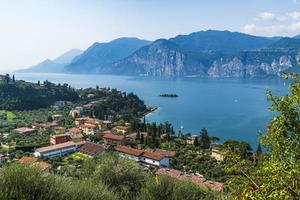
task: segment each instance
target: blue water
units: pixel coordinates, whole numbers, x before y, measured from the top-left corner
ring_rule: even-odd
[[[48,80],[57,83],[67,83],[77,88],[95,87],[97,85],[104,87],[117,88],[124,91],[135,93],[149,105],[155,105],[159,107],[157,111],[147,116],[147,120],[150,122],[154,121],[159,122],[170,121],[178,132],[181,123],[184,127],[184,132],[189,132],[198,134],[200,129],[204,127],[208,129],[209,134],[218,137],[223,141],[229,139],[245,140],[255,148],[257,144],[259,131],[264,132],[267,124],[274,115],[268,110],[269,104],[266,99],[266,89],[272,90],[275,94],[285,94],[287,91],[284,81],[279,79],[255,80],[223,79],[195,78],[186,78],[171,80],[156,80],[151,78],[104,75],[80,75],[58,74],[16,74],[16,78],[34,82]],[[163,93],[174,93],[180,96],[177,98],[161,98],[158,95]]]

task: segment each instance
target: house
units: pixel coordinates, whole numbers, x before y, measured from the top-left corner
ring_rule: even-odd
[[[36,133],[36,130],[32,128],[23,127],[21,128],[14,129],[15,132],[19,134],[26,135],[28,135]]]
[[[34,129],[42,131],[46,131],[51,129],[56,126],[58,126],[58,121],[51,121],[53,122],[39,123],[32,123],[31,127]]]
[[[140,156],[144,153],[144,151],[136,149],[135,149],[128,147],[120,145],[119,145],[115,147],[115,152],[116,150],[121,157],[125,157],[133,160],[138,161],[140,160]]]
[[[103,137],[105,145],[106,144],[116,144],[120,145],[125,143],[126,139],[125,136],[117,135],[109,133],[107,135],[106,133]]]
[[[207,180],[202,176],[201,175],[187,174],[178,170],[166,168],[161,168],[157,170],[156,175],[159,176],[163,175],[167,175],[171,177],[175,178],[179,180],[187,180],[191,181],[195,184],[199,185],[200,186],[206,186],[213,190],[218,191],[222,191],[224,184],[220,182],[216,182]]]
[[[87,95],[87,98],[94,98],[95,96],[96,95],[91,93]]]
[[[61,120],[64,116],[60,114],[53,114],[52,117],[53,120]]]
[[[194,144],[196,139],[197,139],[197,136],[195,135],[191,136],[190,136],[186,138],[187,145],[188,144],[194,145],[192,144]]]
[[[128,141],[135,141],[137,137],[137,133],[132,133],[130,134],[129,134],[125,136]]]
[[[73,142],[78,142],[83,140],[83,136],[80,129],[79,129],[75,127],[73,128],[68,129],[67,135],[69,135],[69,136]]]
[[[53,145],[36,149],[34,153],[34,156],[37,157],[42,157],[49,158],[60,157],[74,152],[77,150],[78,146],[77,144],[71,141],[72,142],[69,142]]]
[[[143,150],[135,149],[128,147],[120,145],[119,145],[115,147],[115,151],[117,151],[121,157],[125,157],[142,163],[147,165],[151,165],[159,167],[168,167],[169,165],[169,158],[162,154],[156,152],[148,151]]]
[[[105,147],[99,144],[98,144],[91,142],[87,142],[81,146],[78,150],[83,153],[87,154],[91,156],[97,157],[102,155],[106,151]]]
[[[55,126],[53,127],[52,128],[52,129],[55,133],[60,134],[64,133],[66,129],[65,127],[59,126]]]
[[[152,149],[148,148],[143,151],[146,151],[156,153],[162,154],[163,155],[169,158],[171,158],[175,157],[175,153],[176,155],[175,151],[171,151],[160,149]]]
[[[50,138],[50,144],[54,145],[64,143],[69,141],[70,139],[69,135],[65,134],[62,134],[58,135],[52,135]]]
[[[71,115],[69,116],[72,116],[74,118],[80,117],[83,113],[83,107],[76,107],[76,108],[71,110],[69,114]]]
[[[4,154],[3,155],[0,151],[0,166],[4,164],[5,159]]]
[[[97,125],[88,123],[86,123],[84,124],[79,126],[79,127],[83,132],[85,135],[94,135],[98,130],[98,129]]]
[[[127,133],[129,129],[129,127],[125,126],[116,126],[114,129],[117,133],[122,134],[123,134],[123,135]]]
[[[29,157],[25,156],[18,160],[18,163],[28,165],[37,165],[40,169],[44,171],[50,169],[51,167],[51,165],[50,164],[43,161],[37,161],[39,160],[35,157]]]
[[[144,152],[140,158],[140,162],[141,162],[145,164],[153,165],[159,167],[169,167],[169,158],[162,154],[155,152],[144,151]]]
[[[112,122],[108,120],[103,120],[101,124],[100,125],[101,127],[99,128],[104,129],[111,128],[112,126]]]
[[[211,157],[217,160],[218,161],[222,161],[224,160],[224,156],[225,152],[218,148],[212,148],[211,151]]]

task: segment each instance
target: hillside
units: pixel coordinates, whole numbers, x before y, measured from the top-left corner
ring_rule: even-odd
[[[48,107],[56,101],[62,100],[67,101],[75,101],[79,99],[79,96],[75,90],[71,88],[66,84],[62,85],[56,85],[46,80],[43,84],[38,84],[21,81],[17,81],[12,78],[8,76],[1,76],[0,83],[0,110],[28,110]]]

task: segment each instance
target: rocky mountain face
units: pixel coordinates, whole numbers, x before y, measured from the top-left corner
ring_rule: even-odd
[[[298,57],[298,49],[300,49],[300,39],[297,37],[292,38],[276,37],[271,38],[254,36],[241,33],[225,31],[216,31],[210,30],[192,33],[188,35],[180,35],[170,39],[160,39],[152,42],[135,38],[120,38],[107,43],[95,43],[80,55],[72,59],[71,63],[64,66],[64,72],[73,73],[90,73],[146,76],[161,77],[183,77],[187,76],[212,77],[226,77],[249,78],[257,77],[278,76],[285,71],[293,71],[297,63]],[[47,60],[46,64],[51,67],[51,63]],[[43,71],[43,68],[37,67]],[[59,64],[58,68],[62,67]]]
[[[188,75],[192,73],[204,75],[203,69],[197,61],[193,59],[188,55],[182,52],[180,48],[174,43],[164,39],[161,39],[154,42],[150,45],[142,48],[137,51],[127,58],[115,63],[112,67],[112,71],[118,74],[141,75],[160,77],[179,77]]]

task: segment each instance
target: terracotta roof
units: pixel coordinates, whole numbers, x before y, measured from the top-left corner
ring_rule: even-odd
[[[71,141],[69,142],[63,143],[49,146],[36,149],[35,151],[38,152],[42,153],[51,151],[65,148],[69,147],[76,146],[76,143],[75,143]]]
[[[108,133],[103,136],[104,139],[108,139],[112,140],[121,141],[125,139],[125,137],[120,135],[110,134],[112,133]]]
[[[170,158],[170,157],[174,157],[175,155],[175,151],[171,151],[160,149],[152,149],[148,148],[144,150],[146,151],[156,153],[158,153]]]
[[[135,149],[120,145],[119,145],[115,147],[115,150],[119,152],[131,155],[138,156],[142,155],[144,152],[141,150]]]
[[[79,129],[75,127],[73,128],[68,129],[70,133],[71,132],[75,134],[81,133],[80,129]]]
[[[82,145],[79,149],[79,151],[85,153],[89,155],[96,156],[104,152],[105,150],[105,149],[102,145],[90,142],[86,142],[86,143]]]
[[[165,156],[162,154],[154,152],[144,151],[145,152],[141,155],[144,157],[154,160],[158,161],[162,160],[162,159],[167,156]]]
[[[13,130],[15,131],[22,134],[30,133],[35,131],[35,129],[25,127],[21,127],[23,128],[18,128]]]
[[[224,184],[220,182],[218,182],[210,181],[200,176],[192,175],[185,174],[185,173],[178,170],[165,168],[160,168],[156,173],[156,175],[167,175],[171,177],[176,178],[180,180],[189,180],[198,185],[205,186],[217,191],[221,191],[223,188]]]
[[[17,161],[21,164],[31,164],[37,161],[38,159],[34,157],[31,157],[25,156],[23,157]]]
[[[92,129],[96,128],[96,125],[88,123],[86,123],[82,125],[79,127],[86,128],[92,128]]]
[[[59,130],[63,131],[67,128],[60,126],[56,126],[51,129],[55,130]]]

